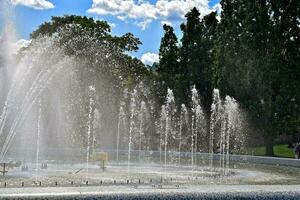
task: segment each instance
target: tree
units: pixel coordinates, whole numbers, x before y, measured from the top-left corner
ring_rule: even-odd
[[[201,81],[199,85],[198,86],[199,91],[203,96],[203,104],[206,112],[210,114],[210,106],[212,102],[212,94],[213,86],[212,82],[213,72],[213,63],[214,45],[216,41],[217,35],[218,20],[217,19],[217,12],[211,12],[211,13],[203,17],[202,21],[201,22],[203,25],[203,32],[201,44],[202,48],[202,53],[203,55],[201,64],[202,70],[200,74],[199,73]]]
[[[36,38],[40,35],[48,35],[50,36],[55,33],[61,28],[67,25],[76,24],[80,25],[85,28],[96,32],[103,37],[107,37],[109,36],[110,28],[109,24],[107,22],[98,20],[96,21],[92,18],[87,18],[86,16],[66,15],[62,17],[54,16],[51,18],[51,22],[46,22],[40,25],[37,30],[33,31],[30,35],[32,39]]]
[[[31,35],[33,43],[45,39],[50,39],[50,41],[54,41],[51,48],[56,48],[63,52],[62,56],[71,57],[75,60],[72,66],[70,73],[72,77],[76,77],[70,85],[68,91],[67,102],[72,102],[72,106],[66,106],[65,111],[67,116],[71,116],[70,120],[76,129],[74,131],[77,137],[85,133],[87,124],[89,107],[89,98],[88,89],[90,85],[94,86],[97,92],[95,98],[97,99],[95,107],[99,112],[105,116],[102,120],[103,124],[101,127],[102,131],[108,133],[107,136],[114,137],[118,116],[120,101],[123,97],[124,88],[133,88],[143,80],[151,79],[150,74],[141,61],[128,55],[129,52],[138,50],[138,45],[142,43],[130,33],[120,36],[112,36],[109,25],[103,21],[96,21],[91,18],[71,15],[62,17],[52,17],[51,22],[44,23],[35,31]],[[84,139],[78,141],[85,145]]]
[[[221,22],[219,28],[219,33],[216,68],[219,73],[217,82],[223,94],[228,94],[236,98],[242,106],[246,108],[252,118],[253,122],[258,126],[258,129],[265,129],[261,132],[266,132],[265,121],[268,118],[266,114],[261,94],[266,94],[264,90],[263,75],[262,70],[263,66],[268,66],[269,30],[269,24],[266,6],[263,5],[266,1],[247,1],[243,0],[232,2],[227,0],[223,0],[221,3],[223,9],[221,17]]]
[[[230,88],[230,81],[228,80],[233,80],[232,76],[234,75],[235,68],[233,64],[236,59],[239,48],[237,36],[241,33],[240,26],[236,25],[239,24],[239,18],[237,17],[237,13],[238,1],[222,0],[220,3],[222,7],[221,18],[220,25],[219,23],[218,29],[217,40],[215,46],[214,62],[214,66],[213,83],[215,88],[219,88],[222,93],[232,95],[233,92]]]
[[[66,15],[62,17],[53,16],[51,19],[51,22],[46,22],[40,25],[37,30],[36,30],[30,35],[32,39],[34,39],[41,35],[46,35],[50,36],[58,31],[63,28],[70,27],[71,25],[75,25],[79,26],[77,30],[78,31],[83,29],[90,34],[90,36],[100,40],[104,40],[109,42],[118,47],[124,51],[137,51],[138,47],[141,43],[138,38],[135,38],[132,33],[127,33],[121,37],[113,36],[111,34],[111,29],[109,25],[106,21],[95,20],[92,18],[88,18],[85,16],[70,15]],[[78,35],[81,32],[77,32]]]
[[[176,89],[176,78],[178,74],[179,58],[178,56],[179,52],[178,43],[177,38],[172,27],[164,24],[163,28],[165,32],[163,38],[161,39],[161,43],[159,51],[159,60],[160,58],[159,64],[157,70],[158,75],[159,73],[159,78],[163,84],[166,88]]]
[[[190,91],[190,87],[194,85],[198,85],[198,76],[200,73],[199,68],[200,70],[200,63],[201,55],[199,55],[200,41],[199,41],[201,33],[200,15],[199,11],[195,8],[194,8],[185,15],[186,19],[186,24],[181,24],[181,29],[183,33],[183,36],[181,40],[182,45],[180,51],[180,70],[182,74],[183,78],[182,89],[183,87],[183,93],[186,98],[183,103],[188,103],[188,95]]]
[[[210,107],[212,99],[212,71],[211,69],[213,46],[216,35],[217,21],[216,16],[216,12],[213,12],[206,16],[205,15],[201,21],[199,12],[195,7],[191,11],[186,14],[187,22],[181,25],[181,29],[183,33],[182,41],[182,45],[180,53],[181,55],[181,71],[184,77],[187,82],[183,82],[185,89],[185,93],[187,93],[192,85],[195,85],[199,92],[202,98],[202,104],[206,113],[210,113]]]
[[[300,81],[299,79],[300,75],[300,21],[300,2],[295,0],[285,1],[278,1],[270,0],[269,5],[270,19],[273,27],[271,38],[272,43],[271,64],[272,68],[270,69],[275,78],[272,85],[274,90],[276,89],[274,100],[276,106],[274,106],[274,112],[276,115],[276,122],[278,130],[282,133],[292,134],[293,135],[300,134],[300,120],[299,116],[300,108],[300,89],[299,91]]]
[[[285,1],[281,2],[264,0],[265,1],[250,1],[242,0],[233,2],[226,0],[222,0],[221,4],[223,8],[219,30],[219,36],[216,53],[217,57],[215,61],[215,78],[214,83],[221,88],[222,94],[228,94],[235,97],[248,112],[251,117],[253,122],[263,135],[266,141],[266,154],[270,156],[274,155],[273,148],[273,142],[276,137],[283,132],[288,132],[288,125],[294,132],[297,125],[299,128],[299,119],[295,113],[299,113],[298,107],[299,103],[299,93],[295,88],[299,87],[299,82],[296,77],[300,70],[295,66],[299,65],[299,59],[297,60],[299,53],[299,27],[296,20],[299,19],[299,3],[296,1]]]

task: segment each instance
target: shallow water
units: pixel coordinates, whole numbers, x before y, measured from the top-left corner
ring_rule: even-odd
[[[36,165],[33,163],[28,165],[28,171],[22,171],[21,168],[15,168],[10,170],[5,177],[0,176],[0,187],[16,188],[21,187],[54,187],[58,186],[62,187],[75,186],[121,185],[134,184],[149,186],[154,184],[187,186],[185,185],[264,185],[295,185],[300,184],[300,168],[278,166],[240,163],[232,165],[229,174],[225,175],[217,168],[211,169],[205,166],[200,166],[196,167],[192,170],[190,166],[184,166],[168,165],[166,175],[164,166],[157,164],[148,164],[146,165],[132,164],[131,169],[130,178],[128,178],[127,163],[120,164],[112,163],[107,165],[104,171],[99,165],[94,164],[90,164],[87,172],[85,163],[79,164],[48,164],[48,169],[39,169],[38,176],[36,180]]]

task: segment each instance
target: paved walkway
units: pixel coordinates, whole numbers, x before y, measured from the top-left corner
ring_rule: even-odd
[[[170,185],[161,186],[163,188],[150,186],[127,186],[107,186],[75,187],[69,187],[61,188],[63,187],[42,188],[4,188],[0,189],[0,199],[80,199],[147,199],[199,199],[201,196],[201,199],[261,199],[259,198],[268,199],[281,199],[300,200],[300,185],[210,185],[188,186],[180,186],[179,188]]]

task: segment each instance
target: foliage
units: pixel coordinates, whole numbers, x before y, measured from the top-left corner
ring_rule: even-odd
[[[133,58],[126,53],[138,50],[138,45],[142,43],[130,33],[118,37],[111,34],[109,25],[103,21],[95,21],[91,18],[71,15],[73,16],[53,17],[51,21],[43,24],[35,31],[31,35],[33,42],[41,38],[46,37],[54,40],[58,48],[63,50],[66,55],[73,57],[77,60],[72,68],[72,76],[77,78],[72,79],[73,83],[68,91],[68,96],[73,106],[67,106],[68,116],[72,116],[72,123],[77,124],[78,130],[75,130],[77,135],[83,134],[83,140],[79,141],[83,145],[88,144],[84,141],[86,129],[89,109],[89,96],[88,89],[90,85],[94,86],[97,92],[95,97],[97,100],[95,104],[95,109],[101,113],[105,113],[106,117],[101,119],[101,131],[107,133],[112,136],[116,133],[116,128],[115,124],[117,124],[120,100],[123,98],[123,92],[125,88],[132,89],[142,81],[152,81],[152,76],[140,60]]]
[[[175,88],[176,82],[176,77],[178,75],[179,57],[179,51],[177,38],[172,27],[164,24],[163,28],[165,32],[165,33],[161,41],[161,43],[159,51],[159,56],[160,60],[159,65],[157,71],[159,75],[160,80],[169,88]],[[175,76],[170,76],[170,74],[175,75]]]
[[[243,109],[247,111],[257,132],[262,134],[266,142],[266,155],[273,155],[273,140],[282,133],[291,134],[299,134],[300,122],[300,101],[299,96],[300,78],[300,1],[294,0],[285,1],[265,0],[256,0],[252,1],[242,0],[233,1],[227,0],[220,1],[222,8],[220,23],[216,20],[218,14],[214,12],[201,18],[199,11],[195,8],[186,14],[186,23],[181,25],[183,35],[179,49],[179,65],[173,71],[169,71],[169,77],[176,77],[175,91],[182,95],[179,99],[183,103],[187,103],[190,87],[194,84],[202,96],[202,101],[205,111],[209,114],[211,99],[212,87],[220,88],[222,96],[229,95],[237,99]],[[166,56],[164,48],[169,46],[164,41],[170,37],[166,32],[161,44],[160,71],[167,70],[176,59]]]
[[[299,86],[299,81],[296,77],[299,72],[299,48],[295,48],[299,42],[299,27],[296,22],[298,16],[299,4],[295,1],[291,1],[278,5],[277,1],[237,1],[233,3],[226,0],[221,1],[223,8],[219,30],[217,45],[216,67],[218,80],[215,80],[223,93],[232,95],[243,105],[252,117],[253,122],[261,131],[266,139],[267,147],[267,155],[273,155],[272,141],[279,133],[294,133],[299,127],[299,116],[295,113],[299,113],[299,92],[294,89]],[[277,10],[273,8],[277,6]],[[284,28],[280,26],[284,24]]]
[[[210,109],[213,88],[216,87],[220,89],[222,96],[229,95],[235,98],[249,115],[253,125],[258,133],[262,134],[266,141],[266,155],[274,155],[273,140],[282,133],[293,134],[299,134],[300,122],[300,89],[300,47],[300,0],[281,1],[271,0],[239,0],[235,1],[227,0],[221,0],[222,10],[219,23],[218,14],[214,12],[202,17],[196,7],[186,14],[186,23],[181,25],[182,36],[180,44],[171,26],[163,25],[164,35],[161,41],[159,53],[160,61],[155,72],[150,73],[139,60],[128,56],[127,52],[138,50],[139,40],[129,33],[119,37],[111,35],[109,24],[103,21],[95,21],[91,18],[76,16],[53,17],[51,21],[43,24],[31,34],[32,39],[47,35],[60,38],[57,45],[62,46],[67,54],[75,56],[82,64],[78,76],[83,83],[82,90],[86,89],[85,85],[93,84],[97,86],[106,85],[99,96],[105,99],[109,106],[97,105],[116,118],[118,111],[118,102],[121,98],[125,88],[134,89],[142,80],[149,90],[143,92],[142,88],[138,89],[142,94],[140,99],[148,99],[152,96],[151,102],[153,118],[151,127],[148,129],[154,134],[155,119],[158,118],[160,107],[154,108],[158,101],[162,104],[167,87],[173,89],[179,105],[183,103],[190,104],[189,99],[191,87],[195,85],[201,95],[201,102],[208,119],[210,115]],[[108,124],[113,122],[107,120]]]
[[[36,38],[40,35],[48,35],[50,36],[65,27],[74,24],[78,25],[82,28],[76,30],[78,35],[83,29],[87,31],[91,32],[96,39],[100,40],[104,40],[114,44],[116,46],[125,51],[134,51],[138,50],[138,46],[142,43],[130,33],[126,33],[126,34],[120,37],[110,35],[111,30],[109,24],[105,21],[94,20],[93,18],[88,18],[85,16],[67,15],[63,17],[52,17],[51,22],[46,22],[39,26],[39,28],[32,33],[31,36],[32,39]]]
[[[213,12],[202,19],[200,19],[200,12],[195,8],[186,14],[187,23],[180,26],[183,33],[183,36],[181,40],[181,45],[179,48],[178,45],[177,38],[173,31],[172,27],[164,25],[165,34],[161,41],[160,52],[160,63],[157,71],[164,84],[173,89],[179,105],[183,103],[189,104],[190,89],[194,84],[203,98],[202,103],[207,113],[209,113],[212,93],[212,86],[211,82],[212,76],[211,65],[212,61],[213,43],[215,37],[217,24],[216,13]]]

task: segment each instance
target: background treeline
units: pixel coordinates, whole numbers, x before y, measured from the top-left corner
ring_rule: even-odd
[[[68,112],[68,116],[72,116],[75,129],[71,131],[80,145],[85,146],[84,138],[86,130],[88,107],[87,89],[90,85],[94,85],[97,92],[95,110],[105,116],[98,120],[101,124],[96,132],[101,132],[110,139],[100,139],[110,146],[115,143],[120,105],[122,101],[129,105],[131,92],[134,89],[138,90],[140,100],[144,100],[150,110],[150,119],[145,126],[145,137],[152,141],[147,142],[157,148],[158,141],[155,127],[161,111],[161,106],[164,102],[168,88],[173,89],[178,109],[183,104],[190,105],[191,89],[194,84],[201,96],[201,102],[207,119],[209,119],[212,99],[213,88],[219,88],[222,96],[229,95],[235,98],[250,118],[252,136],[259,135],[265,139],[267,155],[273,155],[273,142],[280,134],[290,134],[296,139],[300,133],[300,16],[300,0],[294,0],[221,0],[222,10],[220,14],[214,12],[202,17],[196,7],[186,14],[186,22],[181,25],[183,36],[179,41],[172,27],[168,25],[163,25],[164,33],[159,51],[160,63],[155,63],[149,70],[137,59],[130,57],[128,53],[138,50],[139,40],[129,33],[122,36],[113,36],[108,23],[101,21],[96,21],[91,18],[76,16],[53,17],[51,22],[47,22],[41,25],[31,36],[33,40],[43,36],[59,35],[59,43],[64,49],[67,55],[75,56],[78,64],[73,70],[76,76],[77,85],[71,85],[69,89],[67,106],[71,100],[75,102]]]
[[[190,89],[194,84],[202,97],[201,101],[207,116],[210,117],[210,109],[213,88],[219,88],[222,96],[229,95],[235,98],[248,115],[255,133],[263,137],[265,141],[267,155],[274,155],[273,148],[274,140],[281,134],[291,134],[295,141],[300,133],[300,6],[300,0],[286,0],[282,1],[272,0],[221,0],[222,11],[220,17],[215,11],[201,18],[199,11],[195,8],[186,14],[186,22],[181,25],[183,37],[179,41],[170,25],[163,25],[164,33],[159,52],[160,62],[155,64],[154,69],[155,73],[159,79],[163,88],[173,88],[179,105],[182,103],[189,104]]]

